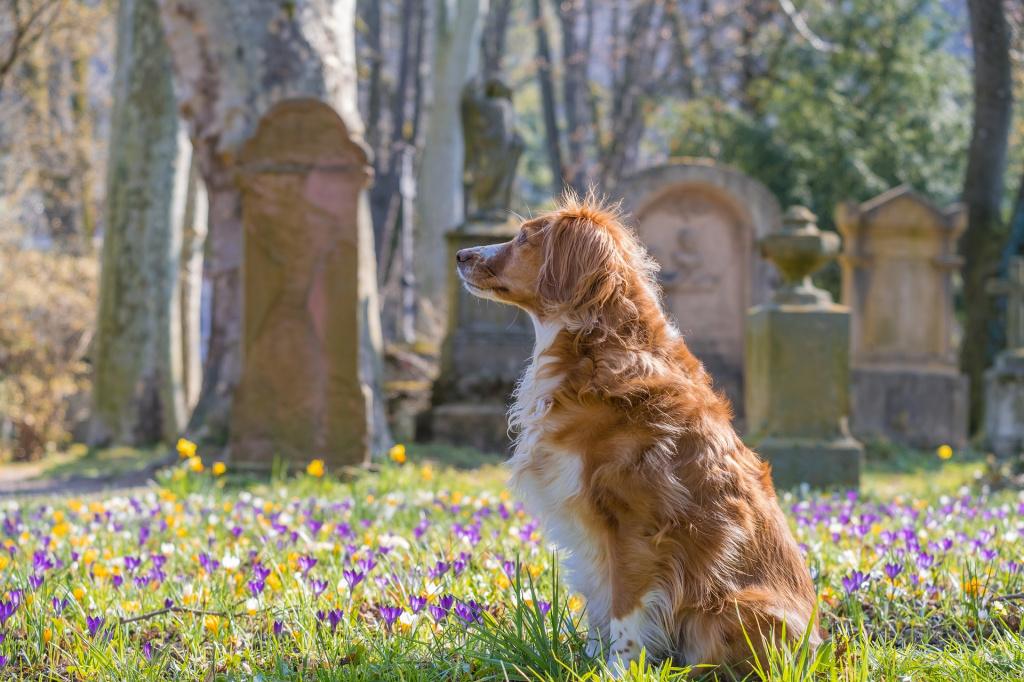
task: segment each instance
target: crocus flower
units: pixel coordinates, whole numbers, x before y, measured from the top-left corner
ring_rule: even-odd
[[[9,601],[0,601],[0,625],[5,624],[8,619],[12,617],[17,610],[18,604],[13,599]]]
[[[300,569],[304,575],[308,574],[311,569],[318,563],[317,559],[311,556],[305,556],[305,555],[298,558],[297,562]]]
[[[54,611],[57,616],[60,616],[63,612],[67,605],[68,601],[67,599],[59,599],[55,596],[51,601],[52,606]]]
[[[365,578],[365,574],[362,572],[358,572],[347,569],[343,571],[343,576],[345,580],[349,585],[350,588],[354,588]]]
[[[409,599],[409,606],[413,613],[419,613],[427,603],[427,598],[420,596],[411,596]]]
[[[387,627],[389,630],[397,619],[398,619],[402,612],[402,608],[395,606],[379,606],[379,612]]]
[[[868,576],[860,571],[854,570],[846,577],[842,578],[842,585],[847,594],[851,594],[861,589],[868,581]]]
[[[325,591],[328,585],[328,581],[324,580],[313,579],[309,581],[311,591],[318,597]]]
[[[896,563],[886,563],[883,569],[886,576],[892,581],[903,571],[903,565]]]
[[[105,618],[98,616],[95,617],[87,616],[86,621],[87,623],[87,627],[90,637],[95,637],[97,633],[104,624],[105,622]]]

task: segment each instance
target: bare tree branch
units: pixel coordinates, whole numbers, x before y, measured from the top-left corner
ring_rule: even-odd
[[[801,12],[795,8],[791,0],[778,0],[780,6],[783,12],[792,26],[803,39],[814,49],[818,51],[827,53],[836,52],[838,48],[830,42],[824,40],[815,34],[808,26]]]

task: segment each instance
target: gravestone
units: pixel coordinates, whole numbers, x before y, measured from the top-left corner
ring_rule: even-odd
[[[689,347],[710,371],[717,388],[723,389],[741,418],[743,409],[744,359],[744,332],[748,307],[769,301],[776,279],[769,265],[757,256],[756,241],[780,228],[782,216],[777,200],[763,184],[733,169],[704,160],[685,160],[647,169],[622,180],[615,193],[623,198],[623,208],[634,217],[638,236],[661,266],[660,281],[664,294],[664,307],[684,336]]]
[[[841,260],[843,301],[852,312],[852,431],[860,439],[884,439],[914,447],[931,448],[945,443],[957,447],[967,444],[967,379],[959,372],[957,344],[958,328],[954,314],[952,277],[962,263],[956,252],[958,238],[966,225],[965,211],[959,204],[942,211],[903,185],[861,204],[845,203],[836,210],[836,223],[846,242]]]
[[[243,288],[244,292],[242,373],[235,397],[231,435],[231,462],[265,467],[276,457],[299,464],[320,457],[329,464],[358,464],[367,461],[372,427],[372,378],[365,375],[365,340],[360,305],[361,240],[368,217],[364,194],[370,175],[366,152],[333,109],[316,100],[287,100],[268,110],[238,159],[244,235]]]
[[[848,309],[833,303],[830,293],[814,286],[809,276],[836,256],[840,247],[837,234],[819,232],[814,214],[804,207],[794,207],[787,211],[783,230],[760,241],[763,254],[777,265],[785,280],[770,302],[751,308],[746,336],[747,382],[746,392],[747,442],[771,463],[774,485],[783,489],[806,483],[816,487],[858,487],[864,448],[849,433],[849,350],[850,316]]]
[[[1024,450],[1024,258],[1016,257],[1010,261],[1007,280],[990,282],[989,293],[1006,296],[1006,335],[1007,347],[997,357],[993,367],[986,372],[985,430],[987,445],[997,456],[1005,458],[1020,455]]]
[[[507,402],[533,348],[533,329],[528,315],[515,307],[482,300],[466,292],[455,271],[455,253],[464,248],[508,241],[517,234],[521,221],[509,215],[512,182],[524,144],[516,129],[510,89],[495,78],[486,83],[474,81],[466,86],[461,107],[465,144],[466,223],[446,234],[450,264],[448,288],[449,294],[447,331],[442,347],[440,372],[433,389],[429,434],[433,439],[455,445],[468,445],[487,452],[505,453],[509,447]]]

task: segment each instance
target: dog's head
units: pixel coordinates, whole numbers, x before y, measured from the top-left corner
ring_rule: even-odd
[[[654,267],[631,231],[624,227],[615,208],[603,205],[590,196],[582,200],[571,193],[561,199],[556,210],[523,223],[516,237],[504,243],[460,250],[456,255],[458,274],[469,291],[478,296],[518,306],[540,318],[561,318],[568,328],[580,331],[591,328],[607,317],[611,308],[627,304],[638,286],[650,291]]]

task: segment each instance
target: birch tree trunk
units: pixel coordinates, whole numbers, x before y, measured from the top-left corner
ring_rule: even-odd
[[[477,68],[481,17],[486,11],[486,2],[482,0],[436,0],[434,16],[434,54],[432,64],[432,102],[427,118],[427,127],[420,165],[416,203],[416,258],[415,280],[418,286],[419,308],[417,319],[418,334],[426,340],[438,342],[443,335],[447,296],[446,287],[449,267],[445,233],[457,227],[464,220],[463,173],[464,151],[460,112],[462,90]]]
[[[208,199],[205,186],[200,176],[198,166],[190,145],[188,150],[189,164],[187,186],[182,219],[182,242],[179,287],[179,307],[181,318],[181,341],[180,346],[184,400],[188,411],[194,409],[202,384],[201,329],[201,311],[204,253],[208,229]]]
[[[176,296],[182,225],[175,215],[175,205],[181,206],[187,175],[186,140],[180,127],[170,76],[170,66],[155,0],[121,0],[118,16],[116,65],[107,184],[106,225],[103,244],[100,300],[94,358],[94,409],[90,438],[95,442],[149,444],[175,438],[185,418],[178,334],[180,322]]]
[[[354,25],[354,0],[297,0],[291,3],[274,0],[158,0],[172,60],[179,107],[186,119],[201,174],[209,196],[209,229],[206,270],[212,289],[209,339],[200,396],[187,430],[190,436],[216,445],[227,442],[232,402],[240,377],[242,289],[240,274],[243,240],[240,191],[235,179],[235,164],[243,143],[252,136],[262,115],[275,103],[292,98],[315,98],[334,108],[350,133],[360,138],[364,130],[357,103]],[[370,448],[378,452],[389,439],[379,390],[381,337],[372,225],[361,219],[359,303],[362,314],[360,333],[365,341],[360,359],[366,377],[372,377],[374,425]]]

